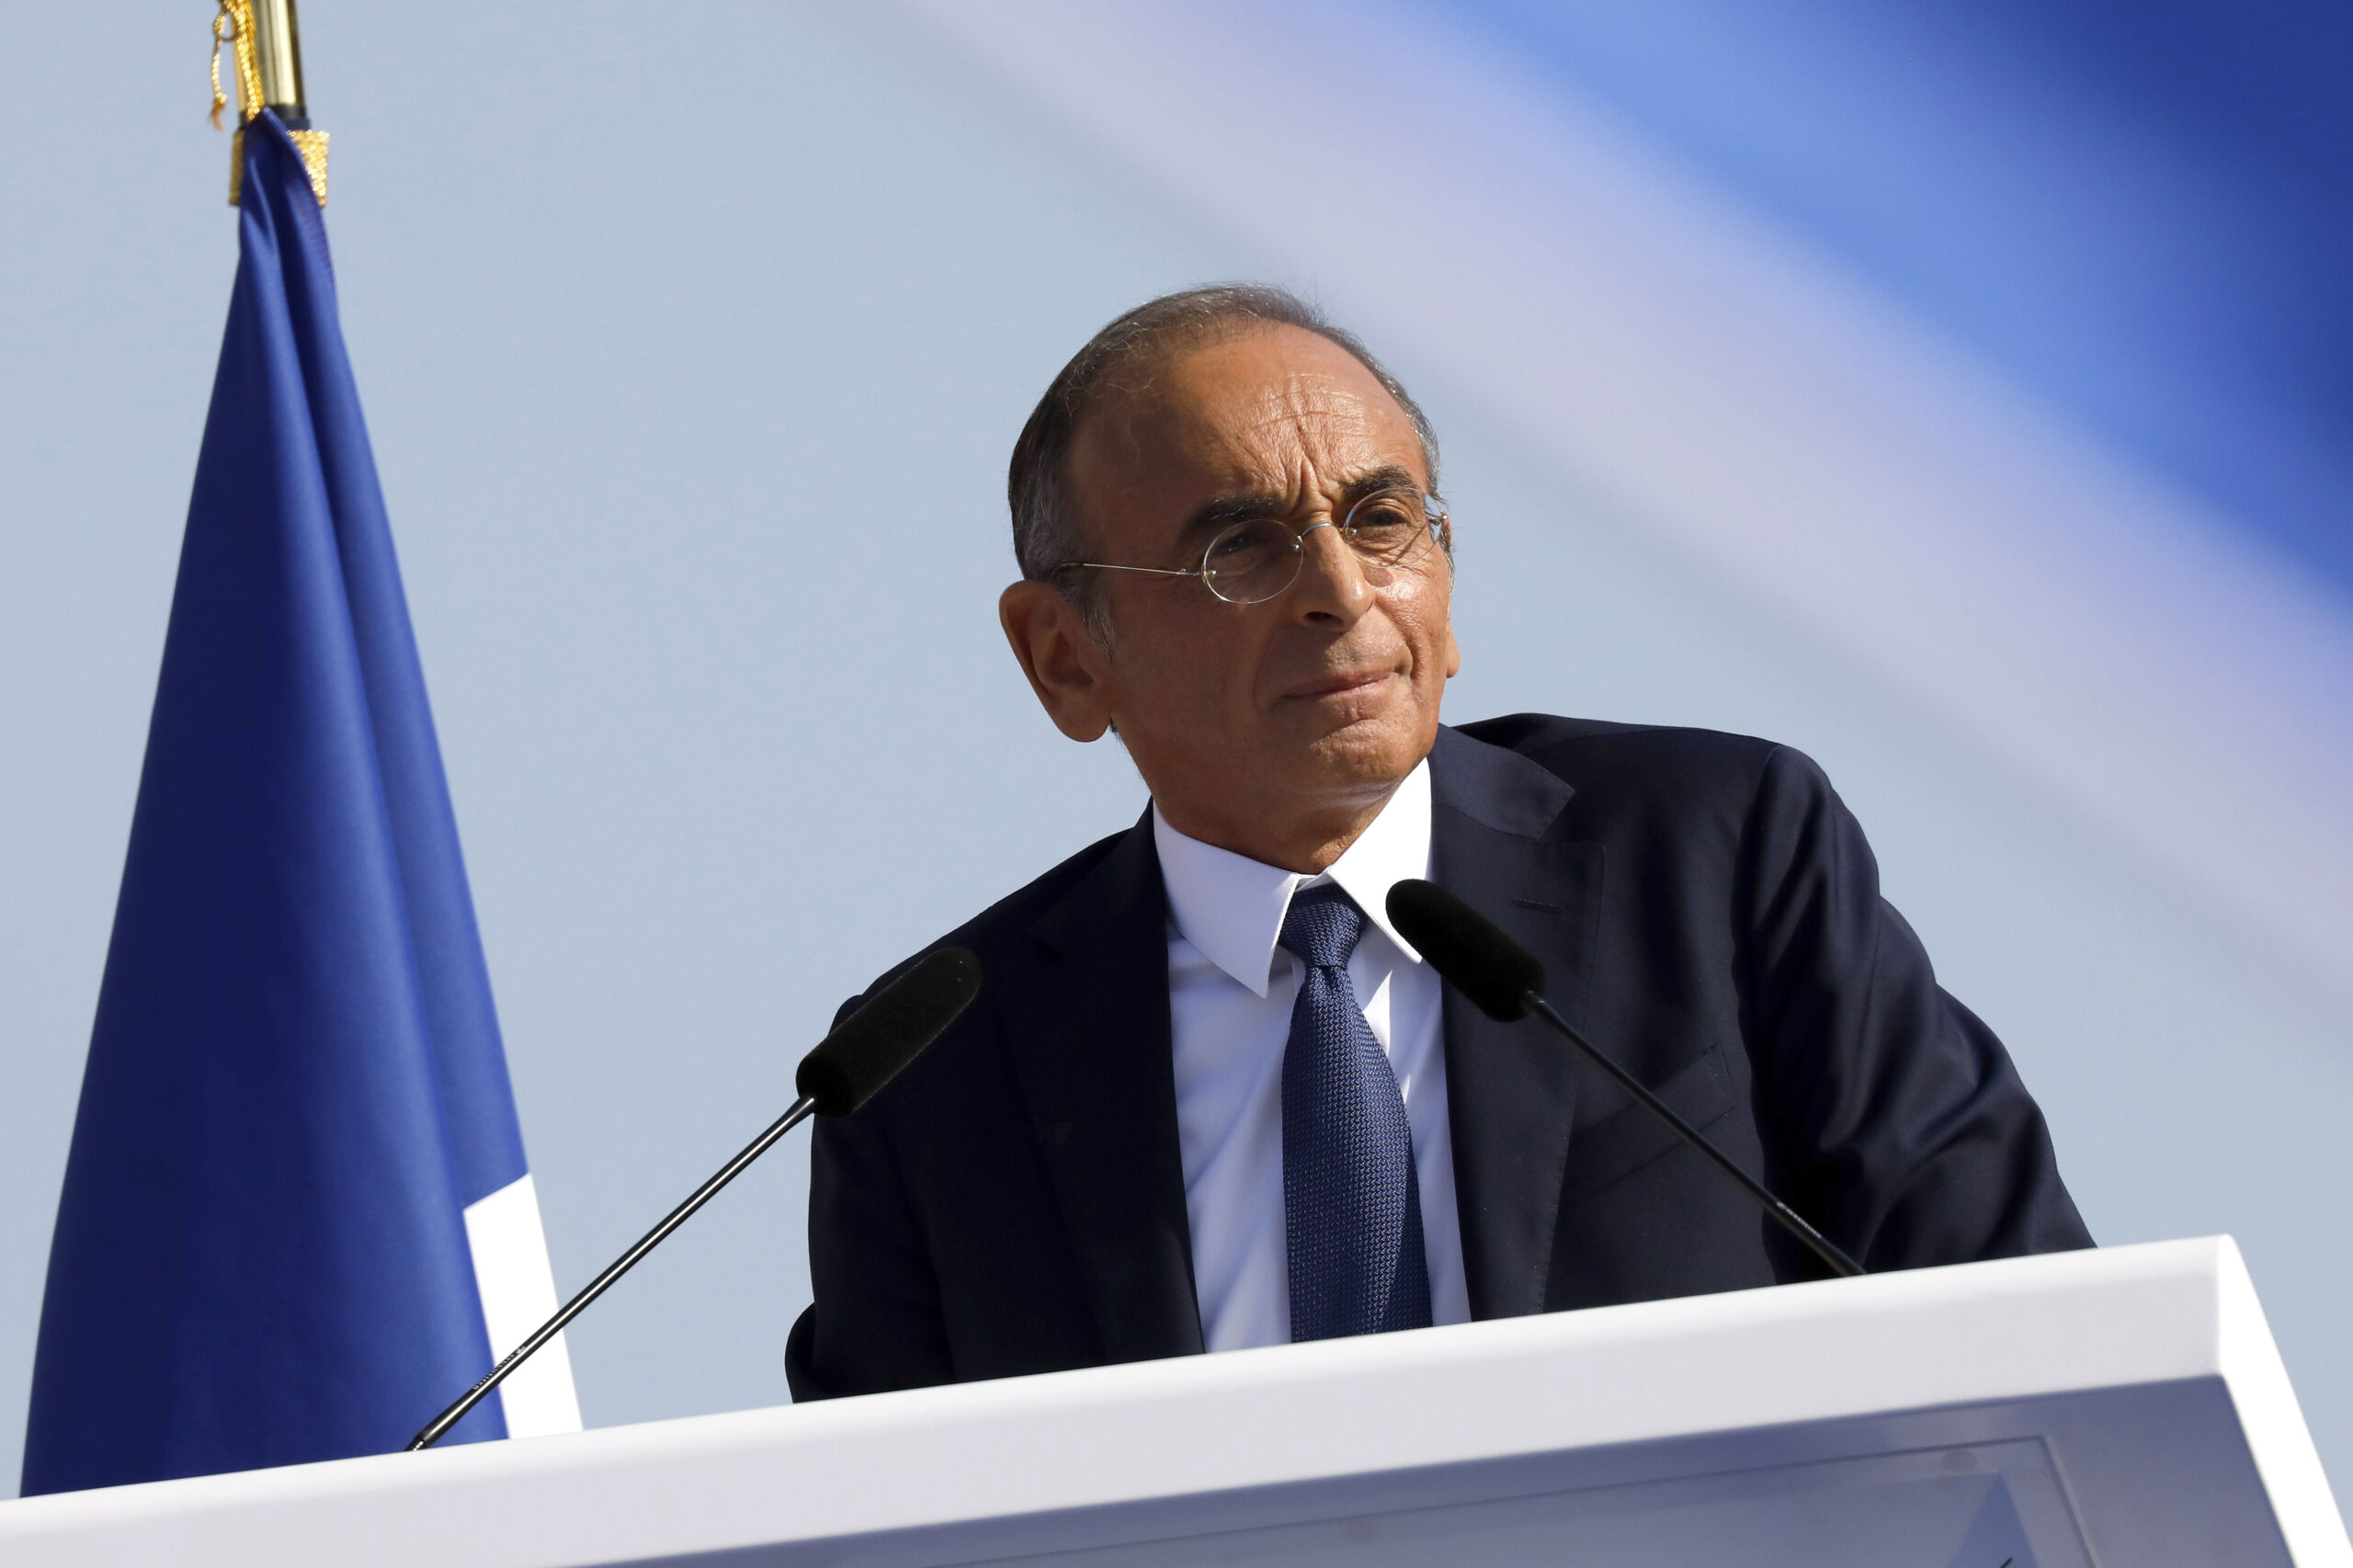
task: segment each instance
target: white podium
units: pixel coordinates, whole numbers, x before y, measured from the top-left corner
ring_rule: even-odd
[[[634,1563],[891,1565],[1050,1561],[1063,1568],[1172,1564],[1566,1564],[1583,1568],[2353,1568],[2353,1551],[2235,1246],[2215,1238],[2080,1253],[1031,1378],[0,1504],[0,1562],[10,1566],[479,1568]]]

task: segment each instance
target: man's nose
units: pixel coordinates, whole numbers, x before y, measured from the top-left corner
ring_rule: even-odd
[[[1292,591],[1292,615],[1304,621],[1335,620],[1343,626],[1351,625],[1373,604],[1374,594],[1362,562],[1336,523],[1326,521],[1313,525],[1301,535],[1302,560],[1299,578]]]

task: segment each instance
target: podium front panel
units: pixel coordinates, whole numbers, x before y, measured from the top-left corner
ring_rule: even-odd
[[[327,1562],[356,1568],[586,1568],[598,1564],[858,1565],[879,1568],[1045,1561],[1064,1568],[1172,1564],[1574,1564],[1581,1568],[2353,1568],[2353,1551],[2234,1246],[2215,1239],[2067,1254],[1106,1369],[0,1503],[0,1561],[15,1568],[253,1568]]]

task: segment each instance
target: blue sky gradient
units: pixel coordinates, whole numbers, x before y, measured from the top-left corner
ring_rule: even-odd
[[[2103,436],[2190,490],[2341,592],[2353,595],[2353,8],[2302,0],[1650,0],[1643,5],[1450,0],[1447,7],[1601,100]]]

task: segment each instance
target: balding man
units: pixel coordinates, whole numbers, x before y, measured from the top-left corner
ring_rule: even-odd
[[[1081,743],[1117,732],[1153,794],[1142,820],[1066,861],[941,940],[975,949],[988,976],[980,1002],[861,1115],[817,1127],[809,1227],[814,1303],[792,1330],[787,1365],[796,1399],[828,1396],[1775,1284],[1816,1272],[1736,1188],[1546,1033],[1493,1022],[1449,993],[1385,920],[1388,887],[1427,876],[1491,916],[1543,960],[1553,1002],[1663,1098],[1874,1271],[2088,1245],[2037,1109],[1992,1032],[1938,986],[1917,937],[1881,898],[1864,835],[1812,762],[1784,746],[1721,733],[1523,715],[1447,728],[1439,705],[1461,659],[1449,618],[1453,542],[1427,419],[1361,344],[1280,290],[1223,287],[1157,299],[1108,325],[1057,376],[1016,445],[1009,484],[1020,580],[1000,600],[1007,641],[1053,723]]]

